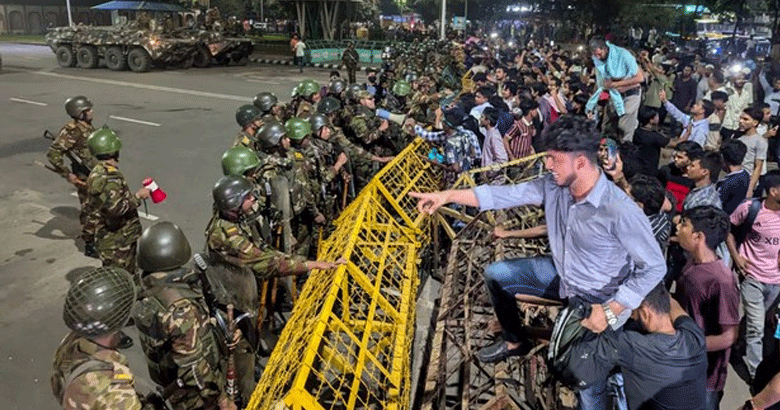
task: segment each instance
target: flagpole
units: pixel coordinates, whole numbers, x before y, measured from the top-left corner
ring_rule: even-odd
[[[67,10],[68,20],[69,26],[73,26],[73,23],[71,9],[70,0],[66,0],[66,4]]]

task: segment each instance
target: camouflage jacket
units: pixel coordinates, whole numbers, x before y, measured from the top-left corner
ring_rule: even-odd
[[[255,240],[260,235],[253,235],[251,227],[244,221],[236,222],[226,220],[215,214],[210,221],[206,230],[206,245],[211,259],[241,268],[245,267],[251,270],[255,276],[262,280],[307,272],[306,259],[302,257],[289,255],[273,249],[261,239]]]
[[[343,150],[347,155],[350,160],[356,163],[368,163],[372,162],[373,155],[358,145],[350,141],[345,135],[342,129],[333,126],[333,132],[329,140],[337,150]]]
[[[254,151],[256,148],[255,138],[247,133],[242,128],[239,132],[232,146],[232,147],[236,147],[240,146],[248,148]]]
[[[53,363],[52,388],[56,398],[61,400],[62,408],[68,410],[139,410],[143,407],[140,398],[134,387],[134,377],[128,366],[128,360],[123,354],[115,350],[105,348],[71,331],[63,340],[55,353]]]
[[[261,164],[256,175],[257,184],[262,185],[280,176],[286,177],[288,184],[290,203],[293,214],[301,215],[307,212],[316,215],[317,211],[317,188],[309,178],[313,165],[308,161],[303,153],[291,148],[287,153],[287,157],[273,153],[261,158]]]
[[[437,95],[421,91],[417,91],[413,95],[409,104],[409,109],[408,113],[411,118],[420,123],[432,123],[434,120],[434,116],[428,115],[434,112],[431,108],[435,108],[435,96]]]
[[[381,122],[379,118],[367,108],[361,105],[355,109],[354,114],[349,122],[349,126],[356,137],[365,144],[368,145],[380,139],[382,135],[382,131],[378,130]]]
[[[152,379],[164,388],[173,383],[181,383],[168,399],[175,409],[190,409],[217,408],[219,396],[223,390],[224,378],[220,371],[220,356],[209,318],[208,311],[197,276],[190,270],[183,268],[169,272],[157,272],[146,275],[142,282],[144,289],[138,302],[134,305],[133,316]]]
[[[314,105],[308,101],[302,99],[297,106],[295,113],[295,117],[303,118],[307,118],[316,112],[316,107],[312,106]]]
[[[95,130],[92,125],[83,121],[79,121],[74,119],[66,124],[60,131],[57,137],[50,147],[47,153],[47,158],[54,168],[61,176],[66,177],[71,173],[71,169],[65,166],[64,156],[68,152],[72,152],[87,168],[92,169],[95,165],[97,161],[91,154],[87,146],[86,141],[90,134]],[[79,178],[86,179],[88,175],[80,175]]]
[[[406,99],[402,99],[390,93],[388,93],[382,102],[381,107],[393,113],[400,114],[406,114]]]
[[[99,250],[112,249],[132,244],[140,237],[142,229],[137,209],[141,202],[128,187],[125,179],[119,170],[105,161],[99,161],[90,174],[87,180],[89,211],[87,225],[96,227],[96,244]]]

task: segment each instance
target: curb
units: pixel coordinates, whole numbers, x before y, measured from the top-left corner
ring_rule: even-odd
[[[261,64],[278,65],[282,65],[293,66],[293,61],[289,59],[274,59],[266,58],[250,57],[249,60],[251,62]],[[306,67],[310,67],[326,69],[332,69],[339,70],[347,68],[344,64],[326,63],[309,63],[304,65]],[[373,67],[367,66],[360,66],[359,69],[361,71],[365,71]]]

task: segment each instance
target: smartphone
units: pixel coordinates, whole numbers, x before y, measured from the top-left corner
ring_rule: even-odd
[[[609,141],[613,143],[607,145],[608,153],[607,164],[606,168],[609,170],[614,170],[616,166],[617,157],[618,153],[618,147],[613,141]]]

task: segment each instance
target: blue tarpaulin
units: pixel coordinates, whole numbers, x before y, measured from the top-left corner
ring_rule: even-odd
[[[151,11],[174,12],[185,11],[186,9],[179,5],[166,3],[143,1],[126,1],[116,0],[91,7],[92,9],[105,10],[136,10]]]

